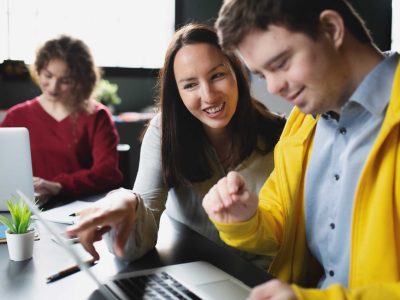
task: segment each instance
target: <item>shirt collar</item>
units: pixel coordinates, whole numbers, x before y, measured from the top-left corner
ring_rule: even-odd
[[[352,95],[349,102],[356,102],[363,106],[367,110],[373,114],[378,115],[383,113],[389,102],[391,93],[392,83],[399,57],[398,53],[387,52],[383,61],[380,62],[364,79]]]

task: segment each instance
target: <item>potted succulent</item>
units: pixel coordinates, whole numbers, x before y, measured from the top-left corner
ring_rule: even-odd
[[[6,233],[6,237],[10,259],[14,261],[20,261],[29,259],[32,257],[33,249],[34,237],[35,233],[33,228],[31,226],[32,221],[31,216],[31,212],[27,206],[22,199],[15,202],[10,199],[7,202],[7,206],[10,212],[11,220],[4,216],[0,216],[0,222],[4,224],[7,228]]]

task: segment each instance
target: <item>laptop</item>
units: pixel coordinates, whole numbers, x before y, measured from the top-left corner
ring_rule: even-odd
[[[32,170],[29,134],[28,130],[26,128],[18,127],[2,128],[0,130],[0,211],[8,211],[6,203],[8,199],[12,199],[13,196],[16,196],[16,190],[22,191],[29,199],[33,200],[34,194]]]
[[[218,300],[223,299],[238,300],[247,299],[251,289],[242,282],[215,266],[205,261],[198,261],[187,263],[166,266],[152,269],[123,273],[117,275],[110,278],[104,283],[85,265],[76,251],[69,242],[62,238],[56,227],[50,222],[44,219],[40,211],[21,191],[17,191],[36,217],[63,248],[70,254],[82,271],[86,273],[96,284],[106,299],[195,299]]]

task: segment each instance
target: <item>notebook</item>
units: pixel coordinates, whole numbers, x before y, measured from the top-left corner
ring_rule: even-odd
[[[54,236],[59,244],[67,251],[80,267],[97,285],[101,293],[108,299],[199,299],[218,300],[222,299],[239,300],[246,299],[250,292],[250,288],[242,282],[220,269],[207,262],[199,261],[173,265],[139,271],[122,273],[112,277],[106,282],[102,283],[98,278],[83,262],[71,244],[62,239],[58,231],[51,222],[45,220],[37,207],[19,190],[18,193],[45,228]],[[136,294],[132,294],[135,290]]]
[[[16,190],[22,191],[28,198],[33,200],[34,195],[32,169],[29,137],[29,133],[26,128],[18,127],[20,128],[15,127],[11,128],[0,128],[0,211],[8,211],[6,204],[7,199],[11,199],[12,195],[16,196]]]

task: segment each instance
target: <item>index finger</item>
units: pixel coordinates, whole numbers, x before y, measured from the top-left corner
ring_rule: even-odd
[[[244,178],[237,172],[233,171],[232,171],[228,173],[227,178],[227,188],[230,195],[240,193],[245,184]]]
[[[88,229],[93,229],[107,225],[108,225],[114,222],[118,219],[114,214],[105,212],[106,211],[98,211],[94,213],[84,214],[84,215],[79,221],[79,222],[73,225],[67,227],[66,230],[67,234],[71,235],[75,235],[84,231]]]

